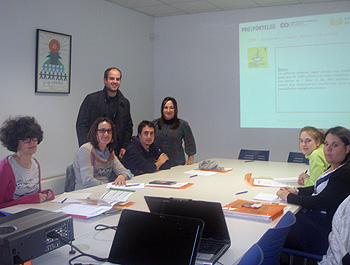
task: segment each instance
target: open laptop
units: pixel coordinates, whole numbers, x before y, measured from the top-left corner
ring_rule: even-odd
[[[103,264],[144,265],[162,265],[166,264],[175,265],[194,265],[204,225],[203,221],[198,219],[137,211],[124,209],[121,214],[108,259],[108,263]]]
[[[231,242],[228,230],[222,209],[221,203],[217,202],[200,201],[188,199],[170,198],[144,196],[145,200],[151,212],[154,213],[166,214],[180,216],[202,219],[205,224],[196,260],[196,264],[213,264],[225,253],[230,246]]]

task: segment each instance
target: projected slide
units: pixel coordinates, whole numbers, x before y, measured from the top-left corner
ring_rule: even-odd
[[[308,125],[326,129],[337,125],[350,128],[350,13],[331,14],[246,23],[239,24],[240,78],[240,98],[241,128],[301,128]]]

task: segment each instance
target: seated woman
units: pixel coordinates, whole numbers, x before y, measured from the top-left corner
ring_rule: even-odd
[[[324,146],[325,134],[323,130],[319,130],[314,127],[307,126],[301,129],[299,136],[299,146],[301,151],[309,161],[309,172],[304,172],[299,175],[298,182],[300,185],[309,186],[313,186],[318,177],[325,171],[326,171],[329,166],[329,164],[326,160],[324,153]]]
[[[130,171],[124,167],[115,155],[114,149],[117,139],[116,131],[112,121],[110,119],[101,117],[96,120],[91,127],[87,137],[89,142],[80,147],[74,159],[73,167],[75,176],[75,188],[76,190],[90,187],[100,185],[104,183],[112,182],[116,185],[125,185],[127,179],[131,179],[133,175]]]
[[[189,165],[193,164],[194,156],[196,152],[196,147],[194,138],[190,127],[187,121],[177,118],[178,111],[177,104],[175,99],[171,97],[166,97],[163,101],[161,107],[161,118],[157,119],[153,121],[155,128],[155,144],[160,148],[161,152],[166,154],[169,158],[169,166],[185,165]],[[185,156],[183,146],[183,140],[185,145],[185,151],[188,156],[187,162],[185,159]]]
[[[37,146],[43,139],[43,132],[40,126],[37,122],[34,117],[24,116],[26,117],[8,118],[3,124],[0,130],[0,139],[4,147],[11,151],[16,153],[8,156],[0,162],[0,208],[3,208],[19,204],[38,203],[54,199],[54,192],[49,189],[41,191],[41,185],[40,181],[41,177],[40,166],[37,160],[32,157],[37,151]]]
[[[350,167],[348,163],[350,155],[350,132],[346,129],[342,127],[337,127],[327,130],[324,149],[326,159],[330,166],[317,180],[314,186],[302,187],[297,189],[288,187],[282,187],[277,193],[278,196],[289,203],[300,205],[302,208],[296,215],[296,221],[289,233],[285,245],[287,247],[315,254],[322,255],[326,253],[328,246],[328,235],[331,229],[331,224],[333,216],[338,207],[346,197],[350,196]]]

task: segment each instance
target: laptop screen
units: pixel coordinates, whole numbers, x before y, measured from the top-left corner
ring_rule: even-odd
[[[109,255],[108,262],[126,265],[130,264],[135,265],[143,264],[147,265],[151,264],[160,265],[168,264],[185,265],[195,264],[196,257],[201,236],[204,224],[202,220],[197,219],[142,212],[125,209],[121,215]]]
[[[187,217],[202,219],[205,224],[202,236],[202,238],[207,239],[212,239],[225,242],[226,243],[230,243],[230,238],[222,208],[221,204],[218,202],[200,201],[188,199],[170,198],[155,197],[149,196],[145,196],[146,202],[151,212],[158,213],[182,216]]]

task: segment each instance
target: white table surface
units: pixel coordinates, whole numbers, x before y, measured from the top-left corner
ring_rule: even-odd
[[[128,209],[148,211],[143,195],[168,197],[189,198],[197,200],[218,201],[225,205],[237,199],[251,200],[256,195],[261,192],[275,194],[278,188],[272,187],[252,187],[244,181],[245,173],[252,173],[253,178],[259,176],[278,178],[284,178],[296,177],[309,167],[304,164],[277,162],[266,162],[262,161],[246,162],[245,160],[212,158],[220,166],[233,169],[231,171],[210,176],[199,176],[191,178],[183,172],[198,168],[198,163],[188,166],[179,166],[166,170],[134,177],[128,184],[135,183],[147,183],[153,180],[174,180],[178,182],[190,182],[195,184],[185,190],[151,187],[139,188],[128,200],[136,203]],[[96,224],[117,225],[120,213],[108,216],[100,216],[86,220],[74,217],[74,244],[83,251],[101,257],[108,257],[109,250],[114,236],[114,230],[94,231]],[[231,240],[231,247],[218,261],[223,264],[235,264],[240,258],[253,244],[257,242],[266,230],[276,225],[280,218],[270,223],[239,219],[232,217],[226,217]],[[68,264],[68,260],[74,256],[69,254],[70,246],[64,246],[33,260],[33,265],[50,264]],[[29,208],[33,208],[49,210],[57,210],[66,204],[46,202],[41,204],[19,205],[2,209],[8,212],[16,212]],[[106,190],[104,185],[103,185],[74,192],[92,192],[92,198],[99,198]],[[101,264],[88,258],[79,258],[76,262],[96,264]],[[300,207],[293,205],[289,205],[292,212],[296,212]],[[241,191],[249,191],[244,194],[236,195],[234,194]]]

